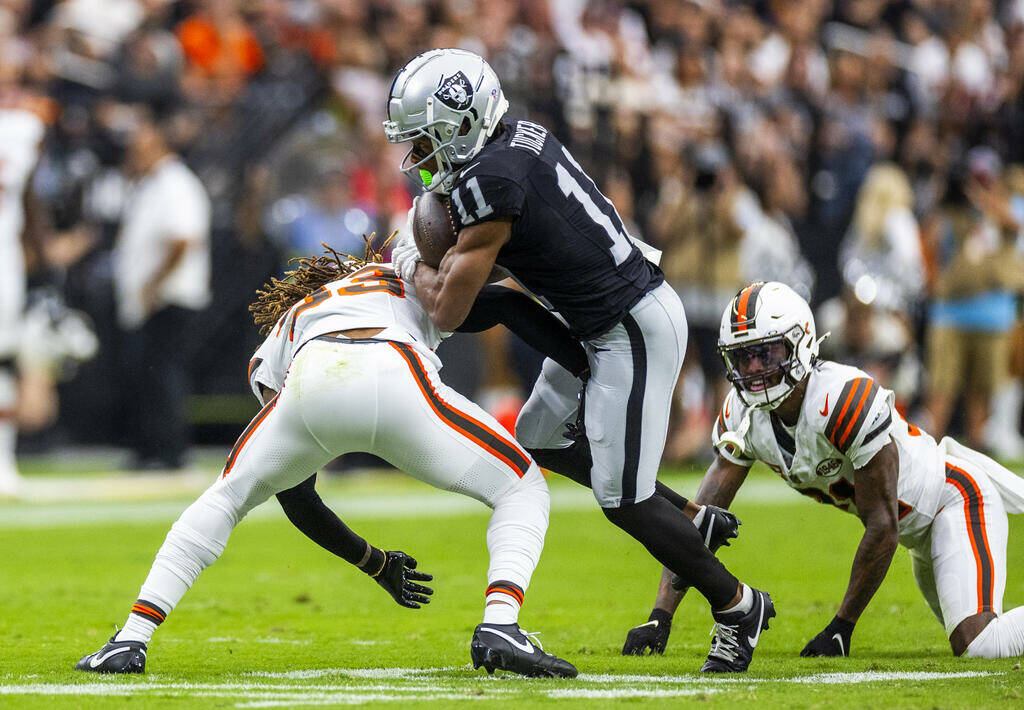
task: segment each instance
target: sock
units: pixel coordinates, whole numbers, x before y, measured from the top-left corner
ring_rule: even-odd
[[[483,622],[494,624],[513,624],[517,623],[519,611],[524,601],[524,592],[518,585],[504,581],[496,581],[488,586],[486,593],[486,598]]]
[[[748,585],[743,584],[742,587],[741,600],[732,606],[721,611],[747,613],[753,608],[753,593]]]
[[[138,601],[133,606],[123,629],[114,637],[118,641],[130,640],[148,642],[158,626],[175,607],[203,570],[215,561],[223,551],[229,536],[238,519],[234,506],[223,485],[215,484],[186,509],[168,533],[140,590]]]
[[[495,584],[498,580],[514,585],[523,593],[528,589],[529,583],[542,551],[548,523],[549,499],[546,483],[538,467],[532,464],[526,475],[493,502],[493,512],[487,528],[487,545],[490,557],[490,563],[487,575],[488,584]]]
[[[157,604],[139,598],[132,608],[124,626],[115,637],[115,641],[140,641],[148,644],[155,630],[166,619],[166,613]]]
[[[1017,607],[992,620],[968,646],[965,655],[969,657],[994,658],[1009,658],[1024,655],[1024,607]]]
[[[658,493],[641,502],[602,510],[608,519],[639,542],[664,566],[679,576],[685,585],[694,587],[709,601],[712,609],[720,609],[729,604],[736,595],[738,581],[707,548],[700,533],[689,518]]]

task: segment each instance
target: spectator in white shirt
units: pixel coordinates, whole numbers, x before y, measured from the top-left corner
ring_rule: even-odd
[[[182,343],[196,314],[210,303],[210,203],[206,190],[193,172],[170,149],[158,125],[146,119],[134,132],[129,149],[128,168],[138,180],[128,199],[115,249],[114,279],[119,323],[125,334],[126,403],[135,436],[133,469],[174,469],[182,467],[188,443],[184,404],[189,391],[188,354]]]

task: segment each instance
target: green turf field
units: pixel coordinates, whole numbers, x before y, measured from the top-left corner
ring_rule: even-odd
[[[153,639],[146,677],[99,677],[70,670],[79,657],[98,648],[123,620],[168,526],[193,495],[175,488],[169,498],[148,490],[132,500],[113,500],[74,488],[58,502],[0,503],[0,707],[182,707],[239,708],[349,705],[392,701],[441,707],[483,700],[526,708],[553,702],[578,708],[599,703],[759,707],[926,708],[1020,707],[1024,702],[1024,674],[1015,660],[987,661],[953,659],[940,626],[916,591],[905,551],[898,552],[890,574],[855,632],[851,659],[799,659],[801,646],[830,620],[843,593],[861,526],[856,519],[796,495],[768,473],[753,473],[733,508],[744,522],[739,540],[720,554],[737,576],[772,593],[779,615],[762,637],[750,672],[741,677],[702,678],[696,672],[708,652],[712,622],[706,603],[694,593],[682,604],[665,657],[624,658],[619,654],[627,629],[647,619],[659,569],[640,546],[606,522],[584,490],[562,480],[552,482],[552,513],[547,545],[520,619],[523,628],[540,631],[544,647],[575,662],[582,675],[573,681],[529,680],[471,670],[467,642],[482,612],[487,557],[484,539],[487,511],[474,501],[440,493],[398,474],[379,474],[321,483],[323,496],[351,525],[375,544],[412,553],[435,578],[435,602],[418,612],[400,608],[367,577],[308,542],[290,526],[272,500],[238,527],[223,558],[205,573]],[[1024,521],[1011,519],[1006,608],[1024,603]],[[694,492],[699,477],[679,474],[665,479],[686,494]],[[64,484],[51,474],[45,484],[58,492]],[[33,479],[48,471],[36,466]]]

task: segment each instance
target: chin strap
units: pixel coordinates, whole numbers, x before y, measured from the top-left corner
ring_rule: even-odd
[[[751,425],[751,419],[754,408],[749,406],[745,411],[738,427],[733,431],[725,431],[721,436],[716,446],[719,452],[735,458],[743,458],[745,451],[745,437]]]

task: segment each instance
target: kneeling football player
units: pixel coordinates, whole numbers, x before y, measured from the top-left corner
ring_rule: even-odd
[[[946,437],[939,442],[902,418],[894,406],[894,395],[858,369],[817,358],[819,339],[810,308],[802,298],[780,282],[754,283],[740,291],[722,317],[719,347],[735,390],[727,395],[712,434],[718,454],[701,483],[697,501],[728,507],[756,459],[764,462],[795,490],[858,516],[866,529],[854,556],[849,584],[834,619],[801,650],[801,656],[849,656],[854,627],[886,575],[898,542],[909,548],[917,584],[936,617],[943,624],[954,654],[990,658],[1024,655],[1024,606],[1003,613],[1002,602],[1006,578],[1007,512],[1024,513],[1024,481],[989,458]],[[668,637],[671,618],[682,597],[682,584],[665,571],[650,622],[632,629],[627,638],[623,653],[662,652]],[[728,639],[715,639],[722,653],[728,654]]]
[[[490,560],[483,622],[476,627],[471,644],[472,664],[532,676],[575,677],[575,666],[534,646],[517,624],[520,608],[542,550],[548,522],[549,498],[546,483],[537,465],[491,415],[439,381],[440,363],[433,351],[442,340],[410,286],[399,280],[390,265],[342,259],[336,256],[305,259],[284,281],[274,279],[252,308],[267,337],[250,362],[249,381],[263,408],[237,440],[217,481],[184,512],[168,533],[124,626],[104,647],[80,660],[76,669],[99,672],[144,672],[149,638],[199,576],[223,551],[232,530],[248,511],[276,493],[291,521],[320,544],[359,566],[384,586],[401,605],[415,607],[428,602],[432,590],[417,583],[431,578],[414,571],[416,562],[402,553],[377,550],[347,529],[316,497],[311,473],[343,453],[362,451],[374,454],[426,483],[473,497],[494,509],[486,534]],[[554,318],[537,306],[539,317]],[[508,290],[509,299],[526,298]]]

